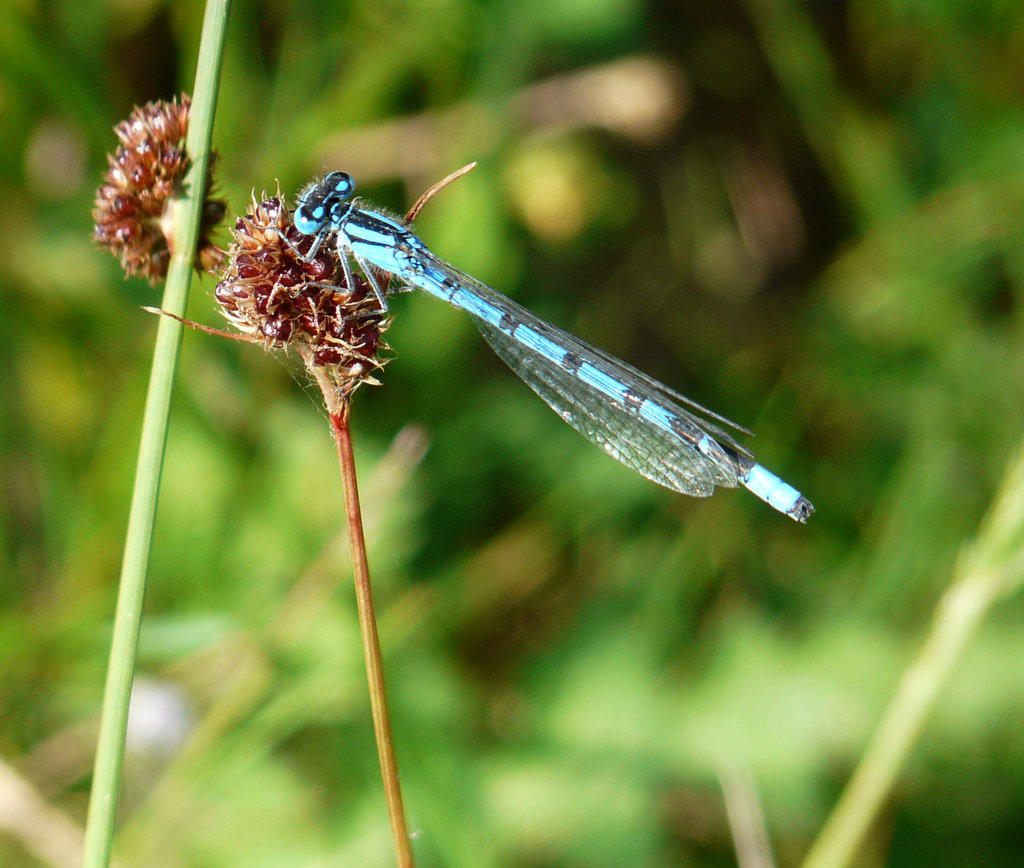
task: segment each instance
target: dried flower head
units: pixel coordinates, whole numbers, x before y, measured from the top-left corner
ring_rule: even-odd
[[[322,244],[314,257],[307,259],[314,238],[300,234],[293,225],[291,213],[279,195],[251,203],[246,214],[236,220],[228,253],[228,264],[215,294],[225,316],[239,330],[262,341],[266,348],[293,348],[318,379],[326,375],[338,398],[345,399],[362,383],[378,384],[372,375],[384,365],[377,352],[387,348],[382,339],[388,323],[367,281],[360,275],[353,275],[354,286],[346,286],[335,244]]]
[[[184,93],[179,100],[151,102],[134,109],[130,117],[113,128],[121,144],[113,155],[108,157],[109,166],[96,197],[93,213],[95,223],[94,240],[117,255],[127,273],[144,276],[152,283],[166,275],[170,257],[166,221],[171,203],[188,167],[185,145],[191,101]],[[210,233],[223,217],[226,209],[224,201],[211,198],[212,165],[206,181],[206,193],[195,267],[210,271],[219,266],[223,254],[210,240]]]

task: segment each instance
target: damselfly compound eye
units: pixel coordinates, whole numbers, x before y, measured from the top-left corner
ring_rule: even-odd
[[[304,203],[299,205],[294,214],[294,226],[302,234],[307,236],[314,235],[323,228],[326,211],[324,205],[320,203],[313,205]]]
[[[328,191],[331,195],[345,199],[349,198],[355,190],[355,186],[354,179],[347,173],[340,171],[336,171],[328,174],[324,179],[322,183],[323,188]]]

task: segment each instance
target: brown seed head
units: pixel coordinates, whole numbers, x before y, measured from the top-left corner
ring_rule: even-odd
[[[378,383],[371,375],[384,365],[377,352],[387,347],[382,338],[388,324],[370,287],[362,276],[354,276],[354,286],[347,287],[334,243],[323,243],[313,258],[305,260],[314,239],[295,230],[290,213],[279,192],[277,196],[252,201],[246,213],[235,222],[224,275],[214,294],[228,320],[244,333],[260,338],[267,348],[293,348],[308,366],[326,371],[341,397],[347,397],[360,383]]]
[[[114,154],[108,156],[108,169],[97,192],[93,213],[95,223],[94,240],[118,256],[126,273],[144,276],[152,283],[166,275],[171,253],[162,222],[188,167],[185,145],[191,101],[184,93],[179,100],[151,102],[134,109],[130,117],[113,128],[121,144]],[[206,195],[196,259],[196,268],[212,270],[220,264],[222,253],[210,240],[210,234],[226,213],[223,200],[210,198],[213,163],[206,181]]]

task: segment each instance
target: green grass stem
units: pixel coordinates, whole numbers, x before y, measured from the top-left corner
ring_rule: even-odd
[[[1018,590],[1024,582],[1024,451],[1022,447],[1007,473],[1002,487],[975,540],[964,549],[956,564],[953,582],[941,599],[933,618],[931,630],[918,656],[903,675],[896,692],[843,795],[804,862],[804,868],[840,868],[851,863],[890,793],[940,694],[993,603]]]
[[[173,381],[183,326],[168,316],[159,319],[124,553],[86,829],[84,868],[106,868],[110,860],[121,779],[130,697],[135,669],[146,574],[167,430]],[[171,245],[172,256],[161,307],[182,317],[185,313],[203,205],[218,84],[230,0],[211,0],[206,7],[186,147],[191,162],[180,199],[174,205]]]

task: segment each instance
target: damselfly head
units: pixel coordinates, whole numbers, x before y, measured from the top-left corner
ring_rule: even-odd
[[[302,235],[315,235],[327,229],[336,228],[335,223],[340,216],[344,205],[354,192],[355,184],[351,176],[344,172],[336,171],[328,174],[322,179],[306,188],[300,195],[294,217],[294,225]]]

